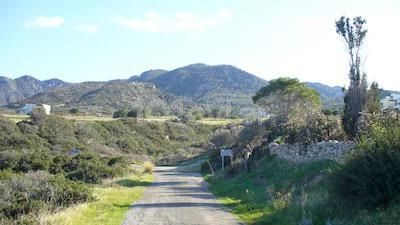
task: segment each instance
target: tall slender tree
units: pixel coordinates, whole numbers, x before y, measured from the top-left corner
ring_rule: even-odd
[[[366,79],[362,79],[360,65],[361,67],[361,48],[367,33],[366,24],[366,20],[361,17],[350,18],[342,16],[339,20],[336,21],[336,31],[344,41],[346,46],[346,49],[349,55],[349,63],[350,67],[349,74],[350,83],[349,88],[345,91],[345,95],[344,99],[345,105],[343,119],[343,125],[349,137],[354,138],[357,134],[357,122],[361,112],[365,106],[366,92],[365,87]]]

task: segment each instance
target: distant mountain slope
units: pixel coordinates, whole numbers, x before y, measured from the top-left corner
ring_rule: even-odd
[[[230,65],[217,65],[213,66],[202,64],[193,64],[170,71],[158,69],[146,71],[139,76],[133,76],[128,79],[117,79],[106,82],[85,82],[72,84],[56,79],[41,81],[29,76],[24,76],[13,80],[6,77],[0,77],[0,106],[15,102],[24,103],[46,103],[54,106],[63,105],[63,110],[73,107],[78,107],[89,112],[105,112],[109,113],[121,108],[130,108],[134,107],[169,110],[176,112],[195,110],[209,111],[214,108],[223,108],[240,116],[250,116],[259,115],[260,109],[252,101],[251,97],[262,87],[268,84],[268,81]],[[305,82],[305,84],[314,89],[320,94],[324,107],[340,110],[343,105],[343,95],[342,88],[338,86],[333,87],[319,83]],[[382,97],[396,92],[383,90]]]
[[[126,81],[98,82],[84,82],[54,89],[53,90],[38,94],[27,99],[20,101],[20,103],[43,103],[50,104],[54,106],[60,106],[61,111],[64,110],[77,107],[84,111],[91,113],[111,113],[117,109],[128,108],[126,109],[139,108],[148,108],[155,111],[168,110],[172,107],[177,99],[173,96],[164,93],[159,90],[152,84],[144,83],[131,82],[124,80]]]
[[[259,89],[268,82],[253,75],[230,65],[221,65],[211,66],[203,64],[193,64],[163,73],[148,81],[153,83],[162,90],[179,96],[183,96],[190,99],[196,103],[213,105],[251,107],[255,107],[252,103],[251,97]]]
[[[32,96],[36,94],[50,90],[59,87],[69,84],[58,79],[54,79],[42,81],[30,76],[26,75],[15,79],[11,79],[6,77],[0,77],[0,106],[9,104]]]
[[[134,81],[147,82],[154,79],[163,74],[169,71],[160,69],[155,69],[153,70],[149,70],[144,72],[139,76],[133,76],[129,78],[129,81]]]
[[[324,84],[312,82],[305,82],[306,85],[311,88],[315,89],[320,95],[322,103],[324,108],[328,108],[333,109],[340,110],[341,108],[344,104],[343,100],[344,94],[341,87],[337,86],[329,86]]]

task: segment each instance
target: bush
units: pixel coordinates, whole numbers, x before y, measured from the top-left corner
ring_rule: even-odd
[[[146,161],[146,163],[145,161],[143,165],[144,169],[144,172],[147,173],[152,174],[154,169],[154,164],[152,162],[148,161]]]
[[[30,115],[30,117],[33,123],[36,124],[40,124],[45,121],[47,116],[46,113],[45,109],[42,107],[37,107],[33,109]]]
[[[113,113],[113,118],[120,118],[127,117],[128,115],[128,111],[125,109],[120,109],[122,110],[118,110]]]
[[[113,177],[119,175],[116,170],[112,167],[107,165],[108,161],[100,159],[100,157],[92,153],[82,153],[74,157],[65,164],[62,167],[66,174],[67,178],[77,181],[82,181],[86,183],[98,184],[104,179]]]
[[[90,200],[92,197],[89,187],[81,183],[68,180],[61,175],[55,176],[42,171],[38,171],[21,175],[14,175],[12,178],[0,181],[0,217],[3,218],[15,219],[28,214],[36,215],[43,210],[54,210],[59,207],[65,207],[74,204]]]
[[[127,113],[127,117],[131,117],[136,118],[138,117],[138,113],[139,114],[137,109],[133,109],[131,110]]]
[[[400,132],[400,125],[395,127],[383,127],[377,126],[368,132],[368,135],[363,136],[359,145],[359,149],[347,159],[347,160],[334,175],[334,193],[344,200],[362,207],[386,207],[394,202],[399,202],[400,198]]]
[[[78,114],[80,112],[78,108],[73,108],[68,111],[72,114]]]

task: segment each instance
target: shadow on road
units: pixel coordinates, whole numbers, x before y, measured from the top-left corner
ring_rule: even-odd
[[[120,180],[119,180],[115,182],[114,183],[121,186],[126,187],[130,187],[143,186],[147,186],[151,184],[151,182],[137,181],[130,179],[122,179]]]
[[[140,204],[135,204],[131,207],[134,208],[177,208],[198,207],[219,208],[221,208],[221,205],[217,203],[199,203],[181,202],[172,203],[174,202],[170,203],[158,203]]]

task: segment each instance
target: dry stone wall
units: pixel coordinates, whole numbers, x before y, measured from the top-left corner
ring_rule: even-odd
[[[350,152],[355,148],[355,143],[351,142],[325,141],[305,146],[301,144],[296,144],[292,145],[288,144],[280,144],[273,143],[269,145],[270,153],[277,156],[279,158],[295,162],[301,162],[327,159],[332,160],[339,160],[343,159],[346,154]]]

